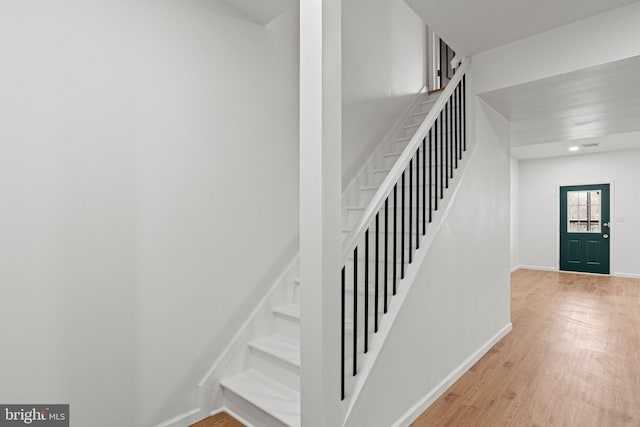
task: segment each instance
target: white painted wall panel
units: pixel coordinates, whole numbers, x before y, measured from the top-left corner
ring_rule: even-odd
[[[520,161],[520,209],[520,265],[551,269],[557,269],[559,257],[558,250],[559,204],[557,188],[563,185],[615,182],[612,189],[611,270],[612,274],[640,277],[640,266],[638,262],[637,242],[640,237],[640,226],[635,219],[640,209],[640,201],[637,196],[637,186],[640,181],[640,172],[637,167],[640,162],[640,149],[545,159]]]

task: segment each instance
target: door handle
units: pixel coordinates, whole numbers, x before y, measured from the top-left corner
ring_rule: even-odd
[[[609,237],[609,235],[608,234],[604,234],[603,237],[604,239],[608,239]]]
[[[608,227],[610,227],[610,222],[607,222],[603,224],[603,226]]]

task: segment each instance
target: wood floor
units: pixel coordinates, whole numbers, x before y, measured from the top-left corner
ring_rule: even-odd
[[[513,331],[503,339],[412,424],[413,427],[438,426],[574,426],[578,427],[640,426],[640,280],[561,273],[521,270],[512,274],[512,315]]]
[[[224,412],[214,415],[209,417],[196,423],[191,425],[190,427],[244,427],[244,425],[236,420],[231,416]]]

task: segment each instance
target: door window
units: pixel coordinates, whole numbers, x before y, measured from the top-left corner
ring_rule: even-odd
[[[593,191],[570,191],[567,193],[568,217],[568,225],[567,230],[571,233],[600,233],[601,229],[601,193],[598,189]]]

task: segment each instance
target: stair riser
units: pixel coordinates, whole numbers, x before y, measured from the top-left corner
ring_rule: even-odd
[[[255,426],[266,427],[288,427],[287,425],[276,419],[267,413],[241,397],[223,387],[223,396],[226,406],[231,412],[239,414],[243,417],[243,419]]]
[[[383,224],[379,230],[378,238],[379,240],[379,252],[378,254],[380,258],[384,258],[384,250],[385,228]],[[373,227],[369,229],[370,239],[370,257],[374,257],[375,243],[375,235],[376,229]],[[420,233],[416,233],[415,218],[415,214],[414,212],[411,234],[413,240],[415,240],[416,236],[423,236],[422,217],[420,214]],[[392,222],[392,217],[390,217],[389,230],[387,243],[389,252],[391,251],[393,240],[393,234],[394,234]],[[402,236],[400,220],[398,218],[398,226],[396,234],[398,240],[398,244],[400,244],[401,234]],[[405,240],[409,238],[408,223],[405,223],[405,230],[404,232]],[[351,229],[342,230],[344,235],[348,235]],[[428,219],[428,211],[427,213],[427,221]]]
[[[391,170],[392,165],[387,168],[382,169],[378,169],[372,172],[374,186],[379,187]],[[416,162],[413,162],[413,166],[411,172],[413,174],[414,184],[418,183],[417,179],[418,173],[421,178],[424,170],[424,165],[420,164],[420,169],[416,168]],[[409,180],[410,169],[406,167],[405,172],[405,185],[408,186]],[[402,186],[401,185],[401,175],[398,183],[398,187]],[[432,164],[432,168],[436,168],[436,163]],[[437,165],[439,168],[439,161]]]
[[[425,100],[421,102],[419,108],[418,106],[419,111],[427,112],[431,110],[435,104],[435,100],[434,99],[433,102],[426,102],[428,101],[432,101],[432,100],[428,99],[430,100]]]
[[[299,367],[294,366],[271,355],[250,347],[245,369],[251,368],[296,391],[300,393],[300,376]]]
[[[412,114],[411,118],[414,120],[410,123],[416,123],[421,124],[425,119],[428,113],[431,109],[431,106],[427,105],[425,105],[420,112],[420,114]],[[454,112],[451,116],[452,118],[456,118],[460,115],[455,111],[455,104],[454,106]],[[449,114],[449,112],[446,113]]]
[[[367,206],[370,201],[377,192],[379,187],[363,187],[360,192],[360,198],[352,202],[349,206]],[[418,192],[421,201],[423,197],[422,173],[418,185],[414,183],[413,188],[414,199],[416,195],[416,188]],[[405,204],[408,205],[408,181],[405,184]],[[389,208],[393,207],[393,191],[392,189],[389,199]],[[398,187],[397,193],[398,203],[401,199],[402,187]],[[432,198],[435,194],[435,182],[431,184],[432,194]],[[426,187],[425,197],[429,198],[429,186]],[[440,186],[438,183],[438,190]],[[438,178],[439,180],[439,173]]]
[[[351,229],[355,227],[364,212],[363,210],[347,210],[346,214],[343,214],[343,219],[342,223],[343,229]],[[414,193],[413,204],[409,210],[408,195],[405,195],[405,206],[404,210],[405,222],[405,231],[408,231],[409,225],[409,215],[411,212],[413,226],[415,229],[416,214],[415,195]],[[402,216],[401,207],[398,207],[396,215],[397,223],[397,230],[400,234]],[[394,213],[393,207],[391,204],[388,209],[389,215],[389,229],[392,230]],[[384,207],[379,216],[379,222],[382,226],[380,230],[384,230]],[[432,210],[434,209],[435,205],[436,196],[432,193]],[[418,206],[420,217],[422,214],[422,203]],[[428,217],[429,209],[428,204],[425,208],[427,219]],[[373,238],[373,232],[370,232],[370,239]],[[422,202],[422,194],[420,194],[420,201]],[[375,226],[375,220],[374,218],[373,226]]]
[[[394,155],[392,156],[385,156],[381,168],[384,169],[391,169],[395,165],[398,160],[400,156],[398,155]],[[437,151],[433,150],[432,159],[432,167],[438,166],[438,167],[442,164],[447,165],[445,157],[440,163],[439,155],[438,151],[438,158],[435,157]],[[420,148],[420,167],[421,165],[420,174],[422,176],[423,159],[422,155],[422,151]],[[428,151],[425,157],[425,163],[428,164],[429,160]],[[416,164],[416,160],[414,157],[413,167],[415,176]],[[455,163],[455,157],[453,161]],[[408,174],[408,168],[406,173]]]
[[[402,136],[398,139],[393,141],[390,146],[389,153],[403,152],[408,145],[410,141],[409,139],[403,139]],[[435,140],[435,134],[432,133],[432,149],[431,151],[435,153],[437,151],[439,156],[440,151],[444,151],[446,146],[445,141],[441,142],[439,138]],[[458,139],[458,154],[461,150],[461,141],[459,136]],[[428,150],[429,142],[428,133],[425,144],[425,148]],[[455,154],[455,138],[451,144],[452,147]],[[446,135],[451,137],[451,134],[447,132]],[[413,132],[412,134],[407,136],[413,136]],[[440,135],[440,132],[437,133]],[[427,155],[428,158],[428,151]]]
[[[296,340],[300,340],[300,326],[299,322],[284,316],[274,315],[272,329],[273,333],[289,338]]]
[[[408,137],[413,137],[419,127],[420,126],[410,126],[412,127],[404,128],[402,130],[400,136],[401,138]]]
[[[383,182],[389,172],[388,171],[384,172],[378,172],[374,173],[371,182],[371,186],[379,187]],[[414,188],[415,188],[416,183],[421,183],[423,171],[421,167],[420,172],[420,182],[418,180],[415,169],[413,174]],[[409,176],[408,171],[405,174],[405,186],[408,186],[409,182]],[[437,173],[438,181],[440,181],[440,168],[438,168]],[[454,180],[455,178],[456,169],[454,163]],[[443,179],[445,174],[447,169],[443,169]],[[398,184],[398,192],[401,187],[400,181]],[[435,176],[436,171],[432,171],[432,176]],[[450,176],[449,180],[450,182],[452,178]],[[391,196],[394,193],[390,192]],[[399,191],[398,196],[401,196]],[[428,173],[427,176],[428,179]]]
[[[407,125],[403,127],[397,137],[398,138],[402,138],[413,137],[422,123],[423,122],[415,122]],[[440,126],[441,126],[438,121],[438,133],[435,132],[435,127],[432,128],[432,135],[442,135],[440,134],[448,135],[456,134],[455,125],[453,130],[448,129],[442,130]],[[428,132],[427,135],[428,138]]]

